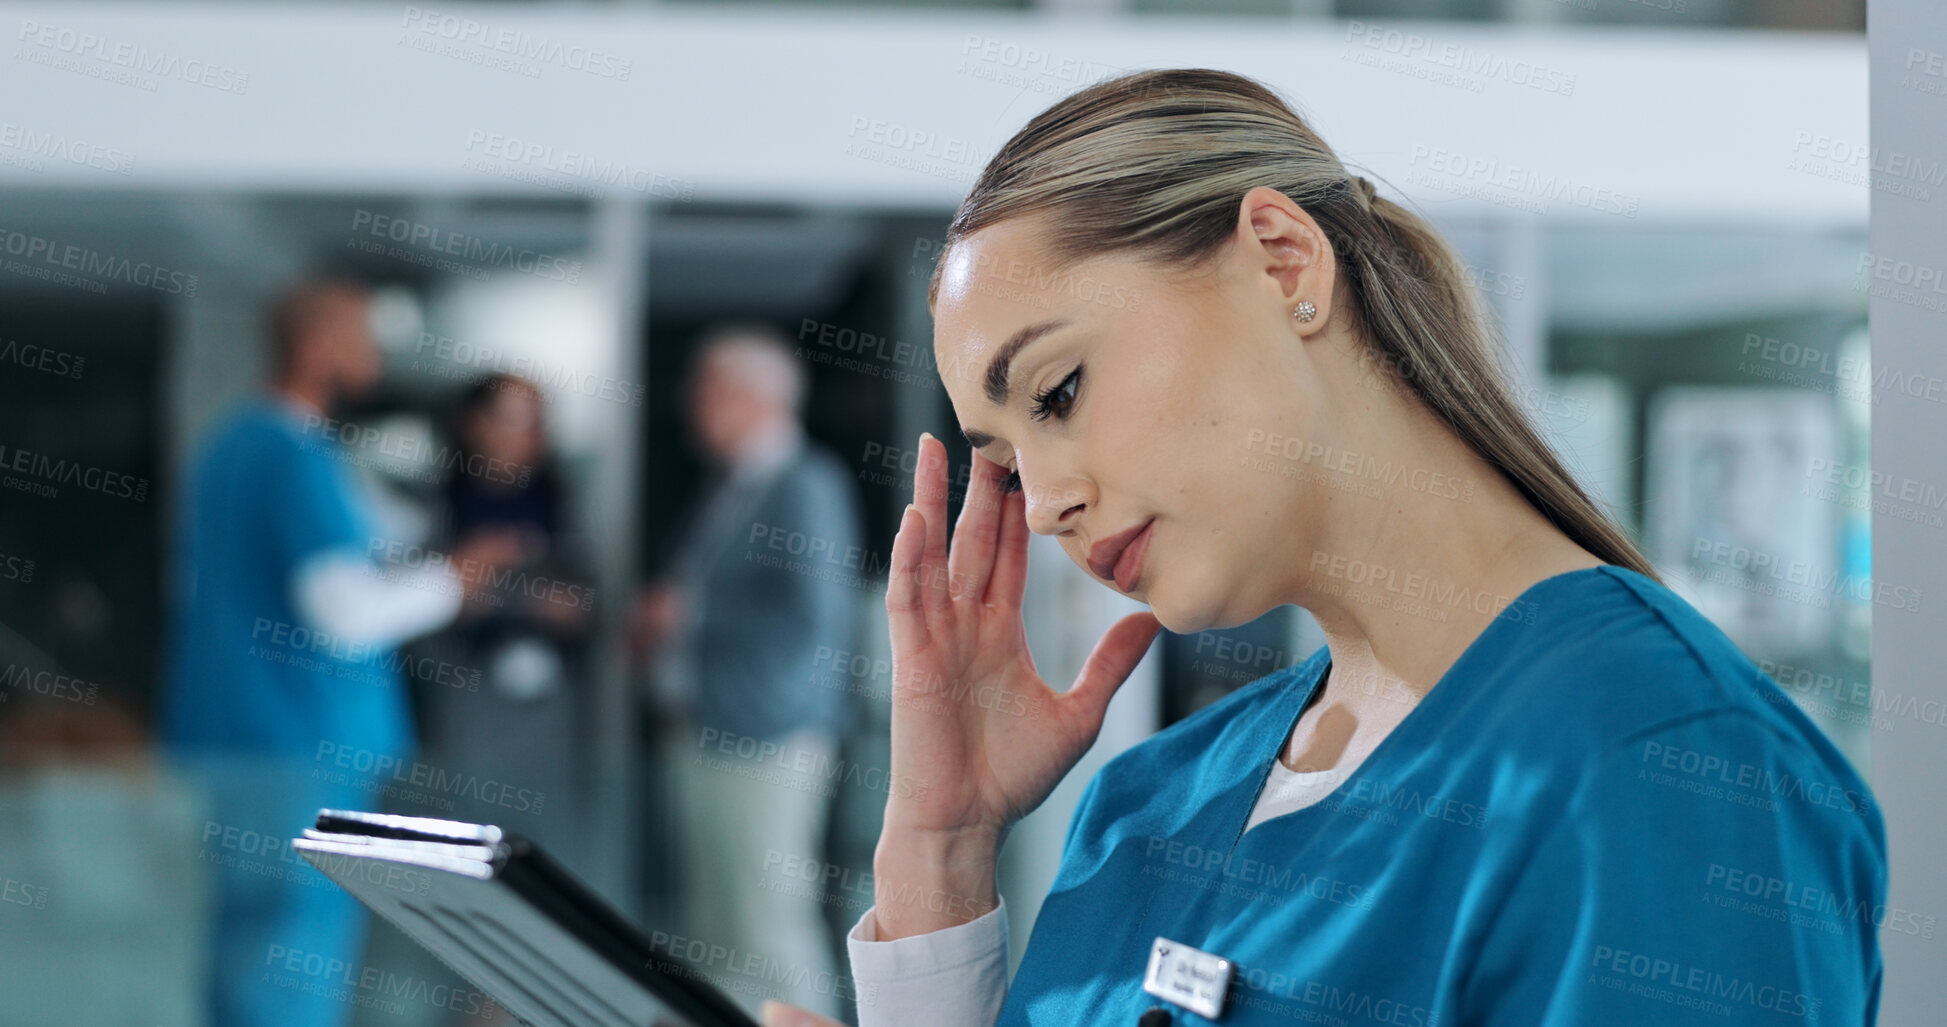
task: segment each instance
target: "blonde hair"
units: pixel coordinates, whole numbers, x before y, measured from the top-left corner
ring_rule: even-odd
[[[1603,561],[1661,580],[1628,536],[1576,482],[1516,402],[1498,355],[1497,331],[1464,266],[1427,220],[1377,193],[1364,177],[1354,176],[1302,118],[1270,89],[1242,75],[1210,69],[1166,69],[1131,73],[1093,84],[1043,110],[989,160],[949,225],[940,253],[965,236],[1003,220],[1034,215],[1060,227],[1041,238],[1056,273],[1089,258],[1125,251],[1157,267],[1187,271],[1200,267],[1233,235],[1243,194],[1259,184],[1277,189],[1310,214],[1329,238],[1340,265],[1334,308],[1346,311],[1382,381],[1424,405],[1568,537]],[[933,269],[928,295],[929,309],[937,303],[944,258]]]

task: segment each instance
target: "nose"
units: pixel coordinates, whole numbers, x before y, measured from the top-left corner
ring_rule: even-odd
[[[1071,529],[1092,500],[1088,487],[1082,479],[1066,476],[1049,481],[1041,481],[1022,474],[1022,488],[1025,494],[1026,520],[1030,530],[1038,534],[1051,535]]]

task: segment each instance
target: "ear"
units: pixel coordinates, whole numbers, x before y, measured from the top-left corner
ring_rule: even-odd
[[[1325,232],[1310,214],[1283,193],[1266,185],[1247,190],[1240,203],[1233,243],[1240,264],[1252,282],[1263,286],[1265,301],[1278,306],[1297,334],[1308,334],[1322,329],[1330,321],[1336,262]],[[1310,301],[1317,311],[1312,319],[1303,323],[1291,315],[1301,301]]]

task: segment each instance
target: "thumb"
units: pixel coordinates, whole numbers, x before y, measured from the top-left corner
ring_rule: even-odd
[[[845,1025],[782,1002],[766,999],[761,1003],[760,1010],[761,1027],[845,1027]]]
[[[1143,657],[1161,626],[1153,613],[1146,609],[1126,615],[1110,627],[1094,646],[1074,684],[1067,694],[1067,700],[1078,705],[1092,734],[1099,729],[1109,701]]]

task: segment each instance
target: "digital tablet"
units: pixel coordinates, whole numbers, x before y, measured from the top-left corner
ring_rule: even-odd
[[[757,1027],[741,1009],[687,962],[663,951],[531,841],[495,826],[426,818],[326,809],[293,845],[310,863],[533,1027]]]

